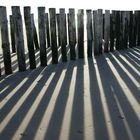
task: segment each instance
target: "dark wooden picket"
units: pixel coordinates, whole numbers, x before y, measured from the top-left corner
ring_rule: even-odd
[[[57,44],[56,29],[56,9],[54,8],[49,8],[50,20],[50,26],[51,40],[52,55],[52,64],[57,64],[58,62],[58,49]]]
[[[20,11],[20,7],[18,6],[13,6],[12,9],[12,13],[14,20],[15,28],[14,26],[15,30],[15,35],[16,43],[17,55],[18,61],[19,71],[24,71],[26,70],[25,55],[24,43],[23,28],[22,17]]]
[[[29,57],[30,69],[32,69],[36,68],[35,53],[34,46],[33,29],[34,27],[32,21],[33,21],[31,15],[31,8],[29,7],[24,7],[24,16],[26,31],[27,41],[27,45],[29,53]]]
[[[1,34],[2,38],[1,36],[2,44],[3,56],[4,62],[5,74],[7,74],[7,75],[12,73],[11,61],[10,50],[10,46],[8,32],[8,27],[7,16],[6,7],[2,6],[0,6],[0,24]]]
[[[109,48],[110,34],[110,12],[111,11],[107,10],[106,9],[105,14],[104,21],[105,19],[104,28],[104,42],[105,40],[104,47],[104,52],[108,52],[107,53],[109,52]]]
[[[67,42],[67,31],[66,22],[66,18],[65,9],[62,9],[61,7],[60,12],[60,43],[62,51],[61,50],[62,54],[62,60],[63,62],[67,61],[67,52],[66,48]]]
[[[15,53],[16,52],[15,41],[15,34],[14,23],[14,19],[12,15],[10,15],[9,19],[10,17],[10,29],[11,43],[12,49],[12,53]]]
[[[86,10],[87,18],[87,53],[88,57],[92,57],[93,43],[93,30],[92,17],[92,10]]]
[[[31,14],[31,20],[33,21],[31,21],[33,25],[33,37],[34,45],[36,50],[39,50],[39,44],[38,39],[37,32],[34,20],[34,14]]]
[[[46,39],[45,24],[45,7],[38,7],[38,21],[39,31],[39,35],[40,49],[40,56],[41,66],[46,66],[47,65],[47,61],[46,46]]]
[[[48,13],[45,13],[45,19],[46,25],[46,29],[47,43],[47,47],[50,47],[51,46],[50,39],[50,33],[49,22],[49,18]]]
[[[70,58],[71,60],[75,60],[76,58],[75,45],[76,47],[76,30],[75,15],[75,9],[69,9],[68,20],[68,29],[69,39],[70,53]]]
[[[78,32],[78,57],[80,58],[84,58],[84,10],[83,9],[79,9],[77,15],[77,26],[78,30],[77,28]]]

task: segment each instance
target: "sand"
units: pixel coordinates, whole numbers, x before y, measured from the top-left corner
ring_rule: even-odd
[[[14,74],[7,76],[2,76],[0,79],[0,140],[139,140],[140,138],[140,47],[135,47],[135,48],[102,55],[92,59],[78,59],[75,61],[69,61],[66,63],[60,63],[56,65],[51,64],[45,67],[40,67],[38,58],[37,60],[38,68],[34,70],[28,70],[25,72],[16,72],[18,71],[16,59],[16,55],[13,54],[12,62],[14,63]],[[36,56],[40,55],[37,51]],[[47,58],[51,63],[51,59]],[[28,63],[28,58],[26,62]]]

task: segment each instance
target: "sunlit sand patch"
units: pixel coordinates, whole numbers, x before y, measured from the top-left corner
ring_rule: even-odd
[[[89,70],[88,71],[89,66],[87,65],[85,66],[84,67],[84,140],[95,140],[95,133],[93,121],[94,120],[93,116],[93,112],[94,108],[92,108],[92,101],[90,89],[90,85]]]

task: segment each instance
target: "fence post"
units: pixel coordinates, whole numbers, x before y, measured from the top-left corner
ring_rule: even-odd
[[[133,47],[133,11],[129,11],[130,18],[129,25],[129,46],[130,48]]]
[[[133,16],[133,47],[137,46],[136,45],[137,31],[137,24],[136,15],[136,11],[134,11]]]
[[[101,25],[103,25],[102,29],[103,27],[103,33],[102,38],[104,41],[105,37],[104,39],[105,35],[104,36],[105,32],[104,34],[105,30],[105,12],[103,15],[103,24]],[[109,15],[110,17],[110,12]],[[109,20],[110,20],[110,19],[109,18]]]
[[[123,44],[124,46],[123,40],[124,42],[124,36],[123,38],[124,32],[123,34],[124,30],[123,32],[124,29],[123,24],[123,11],[120,11],[120,48],[118,49],[123,49]]]
[[[136,24],[135,31],[136,36],[135,34],[135,36],[136,40],[135,38],[136,42],[136,46],[137,46],[138,40],[138,32],[139,28],[138,30],[139,20],[139,15],[138,17],[139,11],[137,10],[134,11]]]
[[[94,10],[93,13],[93,30],[94,28],[93,33],[93,38],[94,50],[94,54],[95,56],[99,54],[98,40],[97,35],[97,10]]]
[[[86,10],[87,18],[87,53],[88,57],[92,57],[92,53],[93,43],[93,33],[92,20],[92,11],[90,10]]]
[[[138,27],[137,32],[138,30],[137,37],[137,45],[140,46],[140,11],[137,11],[137,25]]]
[[[9,16],[10,20],[10,29],[11,43],[12,49],[12,53],[15,53],[16,52],[15,43],[15,34],[14,23],[14,19],[12,15]]]
[[[51,41],[52,55],[52,62],[53,64],[57,64],[58,62],[58,51],[57,44],[56,29],[56,12],[55,8],[49,8],[50,20],[50,27],[51,37]]]
[[[115,31],[115,11],[111,11],[113,12],[110,14],[110,51],[114,51],[114,45]]]
[[[29,53],[29,57],[30,69],[32,69],[36,68],[35,53],[34,47],[33,36],[33,25],[31,15],[30,11],[31,13],[31,8],[29,7],[24,7],[24,16],[26,31],[27,41],[27,45]]]
[[[68,44],[67,40],[68,42],[67,37],[68,37],[67,32],[67,28],[68,30],[67,25],[67,20],[65,10],[64,8],[60,8],[60,14],[63,13],[65,14],[63,15],[64,17],[63,16],[64,20],[63,28],[66,28],[64,29],[65,33],[65,44],[67,45]],[[61,26],[60,25],[60,27],[61,27]],[[61,34],[60,35],[61,37]]]
[[[31,14],[31,18],[33,26],[33,39],[34,45],[37,51],[39,49],[39,45],[37,33],[35,24],[34,19],[34,14]]]
[[[84,58],[84,10],[83,9],[79,9],[78,12],[77,17],[77,21],[78,35],[78,54],[79,58]]]
[[[120,40],[121,42],[120,38],[121,39],[120,35],[121,36],[120,30],[121,22],[121,16],[120,18],[121,14],[120,16],[120,11],[116,11],[116,17],[115,15],[116,21],[116,50],[119,50],[121,46]]]
[[[46,34],[45,29],[45,7],[38,7],[38,21],[39,31],[39,35],[40,49],[40,56],[41,66],[46,66],[47,65],[47,61],[46,46],[46,36],[45,32]]]
[[[98,24],[97,25],[98,29],[97,27],[98,31],[97,33],[99,34],[97,34],[98,40],[99,50],[99,54],[102,54],[102,46],[103,32],[103,16],[102,9],[98,9],[97,12],[97,16],[98,14],[97,20]]]
[[[70,58],[71,60],[75,60],[76,58],[75,45],[76,47],[76,30],[75,15],[75,9],[70,8],[69,10],[68,19],[68,26],[69,38],[70,52]]]
[[[127,11],[123,12],[125,13],[125,17],[124,21],[125,19],[124,28],[124,48],[128,48],[128,33],[129,35],[128,29],[128,25],[129,21],[127,20],[129,20],[128,13]]]
[[[122,36],[122,40],[121,49],[124,49],[125,47],[125,38],[124,40],[125,32],[125,12],[123,11],[121,11],[121,21],[122,19],[121,23],[122,22],[121,26]]]
[[[12,13],[14,18],[15,24],[15,37],[16,41],[17,55],[18,61],[19,71],[24,71],[26,70],[25,55],[24,44],[23,29],[22,17],[20,11],[20,7],[18,6],[12,6]]]
[[[127,11],[128,22],[127,26],[128,32],[127,37],[128,35],[128,48],[129,46],[129,32],[130,28],[129,30],[130,24],[129,26],[130,22],[130,11]]]
[[[105,10],[105,19],[104,17],[105,21],[104,32],[104,38],[105,42],[104,47],[104,52],[108,52],[107,53],[109,52],[109,47],[110,33],[110,11],[109,10]]]
[[[60,37],[61,35],[60,39],[61,51],[62,49],[61,53],[62,51],[62,60],[63,62],[67,61],[67,52],[66,48],[67,42],[66,37],[67,39],[67,33],[66,22],[66,18],[65,9],[62,9],[61,7],[60,12]]]
[[[61,45],[60,40],[61,37],[60,32],[60,15],[58,14],[56,14],[57,27],[57,38],[58,42],[57,40],[58,43],[57,43],[59,47]]]
[[[51,46],[50,39],[50,34],[49,21],[48,13],[45,13],[46,26],[46,30],[47,42],[47,47],[50,47]]]
[[[0,18],[1,32],[2,46],[3,54],[4,62],[5,74],[7,75],[12,73],[11,61],[10,50],[9,36],[8,33],[8,23],[7,16],[6,7],[2,6],[0,6]]]

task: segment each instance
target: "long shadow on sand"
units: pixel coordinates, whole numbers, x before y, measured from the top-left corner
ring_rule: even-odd
[[[139,89],[140,82],[140,78],[138,74],[140,62],[134,63],[134,59],[130,54],[125,51],[104,54],[93,59],[70,61],[68,62],[55,65],[50,65],[46,67],[38,68],[34,70],[21,73],[17,73],[1,79],[0,96],[1,101],[0,120],[1,125],[0,132],[1,132],[0,139],[3,140],[17,139],[26,140],[79,140],[84,140],[88,134],[85,131],[86,129],[91,130],[89,134],[92,133],[94,138],[85,140],[138,140],[140,137],[139,129],[140,131],[140,111],[139,107],[140,99],[140,87]],[[91,102],[90,106],[92,111],[91,116],[85,116],[89,110],[85,110],[85,100],[90,97],[91,98]],[[88,117],[93,118],[92,122],[89,126],[85,125]],[[129,61],[127,62],[119,55],[122,55]],[[89,92],[88,94],[84,92]]]

